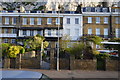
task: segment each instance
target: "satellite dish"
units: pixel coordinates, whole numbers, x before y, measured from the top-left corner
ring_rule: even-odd
[[[25,12],[25,8],[22,6],[20,6],[20,12]]]
[[[0,5],[0,11],[4,10],[3,9],[2,5],[1,7]]]

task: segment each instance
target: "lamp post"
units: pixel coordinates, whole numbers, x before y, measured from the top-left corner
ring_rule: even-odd
[[[59,42],[60,32],[59,25],[61,24],[58,24],[58,39],[57,50],[57,71],[59,71]],[[60,19],[60,15],[59,17],[60,11],[60,4],[58,7],[58,23],[61,21],[59,21]]]

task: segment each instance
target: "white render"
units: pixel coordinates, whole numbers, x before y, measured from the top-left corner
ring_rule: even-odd
[[[66,35],[67,35],[67,30],[70,30],[70,35],[67,36],[70,36],[71,40],[78,40],[83,34],[83,19],[82,21],[83,18],[81,14],[65,14],[63,17],[63,36]],[[79,18],[79,24],[75,24],[75,18]],[[67,24],[66,22],[68,17],[69,19],[70,17],[70,24]],[[77,36],[75,31],[75,30],[77,30],[75,29],[79,30],[79,34]]]
[[[0,37],[17,37],[17,34],[0,34]]]

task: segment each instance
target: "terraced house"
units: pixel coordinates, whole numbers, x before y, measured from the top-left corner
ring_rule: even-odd
[[[91,35],[96,35],[102,37],[106,40],[108,40],[110,38],[117,37],[115,38],[120,38],[120,24],[119,22],[120,18],[119,14],[120,16],[119,12],[120,8],[116,7],[110,7],[112,8],[106,7],[84,7],[83,10],[83,34],[84,36]],[[96,48],[98,49],[101,48],[97,45],[96,44]]]

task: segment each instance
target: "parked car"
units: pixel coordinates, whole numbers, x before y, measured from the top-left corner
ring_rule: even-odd
[[[2,72],[2,79],[0,80],[53,80],[51,79],[47,76],[41,73],[32,71],[27,71],[13,70],[5,70],[1,71],[0,75]]]

